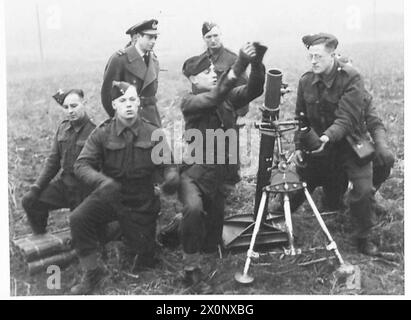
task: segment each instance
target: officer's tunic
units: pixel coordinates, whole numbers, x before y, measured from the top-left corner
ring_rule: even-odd
[[[159,63],[156,56],[151,51],[148,66],[146,64],[134,45],[126,48],[125,53],[121,55],[114,53],[109,60],[106,66],[101,91],[101,99],[104,108],[110,117],[114,117],[114,110],[112,107],[111,90],[113,80],[118,81],[125,81],[135,86],[141,102],[141,106],[139,111],[141,116],[157,126],[161,126],[161,121],[157,106],[157,100],[155,96],[157,92],[158,86]]]
[[[50,153],[46,160],[44,168],[35,183],[41,191],[40,198],[34,204],[30,206],[23,202],[23,206],[27,213],[29,221],[34,228],[39,228],[39,231],[43,231],[47,224],[48,211],[60,208],[69,208],[73,210],[88,194],[91,190],[85,186],[74,176],[73,169],[74,162],[80,153],[89,135],[94,129],[95,125],[86,114],[81,120],[74,122],[65,119],[58,127],[52,146]],[[56,177],[52,182],[50,181]]]
[[[186,166],[183,170],[179,195],[184,206],[183,213],[183,220],[181,228],[183,248],[186,253],[207,252],[216,250],[217,246],[221,240],[224,212],[224,197],[220,188],[224,180],[225,164],[205,164],[207,160],[206,144],[206,129],[221,129],[225,131],[235,128],[235,109],[245,105],[262,94],[265,77],[265,69],[262,64],[252,68],[248,84],[236,87],[236,79],[228,79],[227,72],[221,76],[216,87],[206,92],[195,92],[184,97],[181,104],[181,109],[184,116],[186,133],[190,129],[196,129],[201,132],[203,139],[203,164],[195,164]],[[217,156],[217,141],[215,141],[214,155]]]

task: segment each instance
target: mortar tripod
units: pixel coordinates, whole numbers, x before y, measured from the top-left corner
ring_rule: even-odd
[[[276,157],[276,162],[273,167],[269,169],[272,173],[269,185],[264,187],[259,205],[249,248],[247,252],[247,257],[243,271],[236,273],[235,278],[238,283],[247,284],[253,282],[254,278],[248,274],[252,258],[257,258],[259,254],[254,251],[255,242],[261,225],[266,216],[264,214],[268,197],[270,194],[281,195],[284,209],[285,224],[289,247],[283,251],[287,255],[292,255],[300,254],[301,250],[295,248],[291,215],[290,198],[290,193],[303,191],[308,202],[328,242],[326,249],[333,252],[337,259],[339,264],[339,272],[343,274],[351,274],[353,270],[351,265],[345,263],[339,251],[310,194],[307,189],[307,184],[301,180],[295,169],[295,164],[292,162],[293,154],[287,159],[286,152],[283,151],[282,142],[282,133],[288,131],[296,129],[298,121],[274,121],[266,123],[266,122],[255,124],[262,134],[266,134],[274,136],[277,144]]]

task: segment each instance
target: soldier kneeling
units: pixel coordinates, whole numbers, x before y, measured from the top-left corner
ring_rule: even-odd
[[[135,87],[125,82],[119,82],[113,81],[112,96],[112,104],[116,115],[102,124],[91,134],[74,166],[76,176],[88,185],[92,186],[96,189],[72,214],[70,221],[73,245],[79,257],[84,274],[81,283],[72,288],[72,294],[90,294],[102,280],[105,272],[104,268],[98,263],[98,233],[107,223],[118,219],[126,246],[132,255],[136,256],[136,264],[142,267],[146,266],[152,267],[154,263],[156,222],[160,208],[159,196],[155,194],[153,181],[155,172],[159,169],[164,173],[165,182],[162,186],[164,192],[172,193],[177,190],[179,183],[179,174],[177,169],[174,165],[157,164],[153,162],[152,151],[154,144],[151,140],[152,133],[159,128],[149,123],[138,115],[138,108],[139,100]]]

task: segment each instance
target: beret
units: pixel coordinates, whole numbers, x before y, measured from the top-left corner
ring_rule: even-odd
[[[154,19],[149,19],[151,20],[145,20],[129,28],[126,32],[126,34],[132,35],[138,33],[142,33],[146,34],[157,35],[158,33],[157,27],[158,25],[158,20]]]
[[[313,45],[321,43],[327,42],[333,45],[334,49],[336,49],[338,45],[338,40],[334,35],[325,33],[319,33],[317,34],[307,35],[302,38],[302,42],[307,48],[308,49]]]
[[[202,26],[202,34],[203,36],[209,32],[216,26],[217,26],[217,24],[213,22],[204,22]]]
[[[130,83],[122,81],[113,81],[112,85],[111,94],[111,99],[114,100],[123,95],[124,95],[127,90],[131,85]]]
[[[76,93],[79,97],[84,98],[84,94],[83,90],[79,89],[73,89],[67,90],[59,89],[56,94],[55,94],[52,96],[56,101],[58,104],[63,105],[65,98],[71,93]]]
[[[190,58],[185,61],[182,68],[183,74],[187,77],[193,76],[198,74],[207,69],[211,66],[211,62],[208,56],[206,55],[201,55],[197,56],[194,56]]]

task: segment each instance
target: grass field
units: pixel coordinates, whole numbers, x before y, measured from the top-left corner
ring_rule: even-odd
[[[378,43],[378,49],[370,42],[346,46],[343,52],[351,56],[355,65],[364,75],[367,86],[374,98],[374,103],[387,128],[389,143],[396,155],[396,161],[391,176],[377,194],[377,200],[389,213],[380,219],[380,227],[377,237],[382,249],[396,254],[395,261],[372,258],[358,254],[349,237],[351,230],[350,217],[343,212],[325,219],[346,261],[360,266],[362,273],[362,289],[358,291],[346,291],[333,275],[333,262],[326,262],[302,267],[297,263],[306,257],[280,259],[274,255],[263,256],[250,270],[257,280],[251,287],[241,287],[234,282],[233,275],[243,267],[246,253],[224,254],[222,259],[210,260],[208,264],[210,282],[215,288],[215,294],[393,294],[404,294],[404,177],[404,118],[403,114],[404,104],[403,48],[401,43]],[[28,63],[9,60],[7,68],[8,138],[8,160],[10,239],[30,232],[20,200],[40,171],[51,145],[52,139],[59,122],[63,119],[61,111],[51,96],[59,88],[81,87],[85,91],[90,114],[96,123],[103,121],[106,116],[100,104],[100,90],[105,61],[50,61],[43,64]],[[143,294],[170,295],[187,293],[181,281],[182,270],[181,251],[165,249],[161,251],[161,263],[155,269],[132,276],[120,268],[118,260],[119,243],[108,244],[108,257],[107,264],[110,274],[99,294]],[[180,71],[183,60],[160,57],[160,62],[167,71],[160,74],[159,107],[166,128],[182,120],[178,102],[189,87]],[[78,264],[74,263],[62,272],[62,290],[49,290],[46,286],[47,273],[31,277],[26,274],[16,256],[15,252],[11,251],[11,295],[43,295],[68,294],[70,284],[79,279],[80,269]],[[303,51],[275,48],[266,63],[267,67],[278,67],[283,71],[284,79],[293,90],[283,101],[281,115],[283,119],[292,117],[298,80],[307,67]],[[244,178],[227,202],[227,214],[250,213],[253,209],[256,166],[243,167]],[[320,246],[324,241],[316,222],[307,212],[306,206],[293,215],[298,246],[305,249]],[[182,208],[175,196],[161,199],[163,207],[160,222],[165,223]],[[49,222],[49,230],[55,230],[67,226],[67,212],[52,212]],[[250,112],[246,117],[247,124],[260,119],[258,105],[264,100],[261,96],[251,104]],[[319,189],[315,194],[315,199],[320,194]]]

